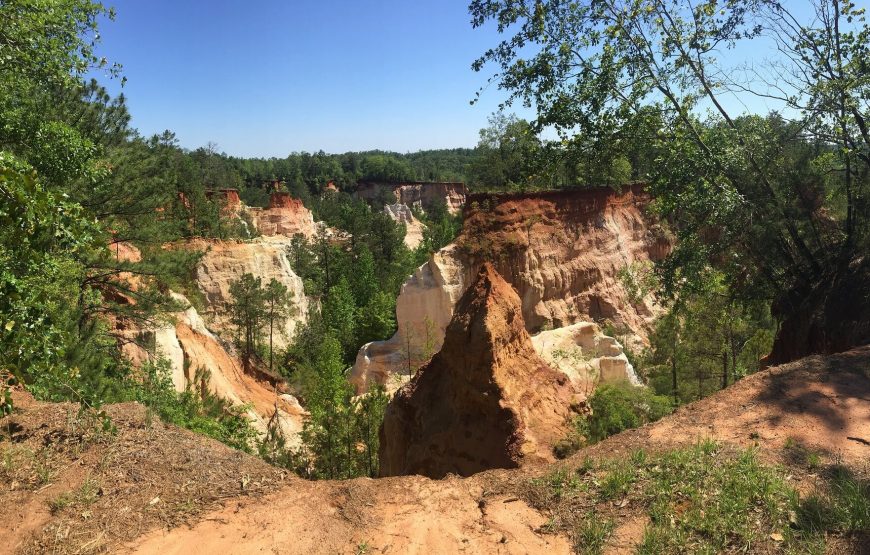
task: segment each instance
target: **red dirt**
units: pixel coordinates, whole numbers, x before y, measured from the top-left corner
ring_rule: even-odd
[[[269,209],[284,208],[293,209],[299,211],[306,210],[301,200],[296,198],[293,198],[289,192],[278,192],[273,192],[270,196],[269,205]]]
[[[117,436],[97,440],[70,429],[67,415],[75,413],[75,406],[19,402],[22,411],[11,418],[16,426],[12,441],[0,440],[0,453],[23,445],[36,451],[47,445],[47,458],[59,473],[49,482],[55,496],[91,472],[104,491],[90,507],[71,506],[53,514],[45,508],[46,490],[40,495],[32,464],[22,464],[0,475],[0,518],[9,523],[25,522],[0,530],[0,546],[10,549],[72,552],[98,537],[97,551],[148,553],[459,553],[567,553],[571,547],[566,538],[540,531],[547,518],[519,500],[530,477],[551,471],[553,466],[484,472],[465,479],[450,477],[443,480],[409,477],[339,482],[307,482],[290,476],[281,482],[278,471],[206,438],[156,423],[146,426],[142,408],[130,404],[111,408],[119,430]],[[708,398],[687,406],[659,422],[618,435],[582,451],[558,466],[579,466],[585,457],[618,459],[639,448],[653,450],[694,443],[698,438],[713,437],[727,446],[756,446],[763,459],[786,465],[794,487],[805,492],[819,479],[791,461],[786,445],[787,438],[823,452],[825,463],[840,462],[859,472],[866,472],[870,451],[870,365],[870,345],[838,355],[814,357],[758,373]],[[643,525],[631,505],[619,521],[608,552],[626,552],[633,548]],[[845,553],[842,543],[829,545],[830,553]],[[0,432],[10,423],[8,419],[0,421]],[[851,553],[859,553],[862,546],[853,544]],[[268,497],[248,497],[269,490]],[[156,495],[163,501],[148,506]],[[208,512],[221,499],[224,505]]]
[[[466,476],[491,468],[513,468],[531,460],[553,460],[552,446],[566,434],[575,396],[567,377],[551,368],[536,353],[523,321],[519,297],[510,285],[487,263],[482,266],[475,281],[462,296],[447,330],[443,346],[430,362],[418,371],[412,381],[397,392],[387,409],[381,431],[380,470],[382,476],[417,474],[438,478],[450,473]]]

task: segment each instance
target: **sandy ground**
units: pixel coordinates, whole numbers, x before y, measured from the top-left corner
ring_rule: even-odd
[[[64,449],[58,456],[58,471],[48,487],[7,472],[0,500],[0,518],[11,525],[0,530],[0,552],[53,550],[59,552],[204,553],[568,553],[571,547],[567,538],[541,530],[548,519],[521,500],[521,489],[531,476],[546,472],[550,467],[490,471],[465,479],[450,477],[440,481],[414,477],[338,482],[309,482],[292,477],[278,476],[259,461],[187,432],[159,427],[159,435],[134,421],[121,427],[113,444],[94,443],[76,457]],[[757,446],[762,457],[774,463],[786,463],[786,442],[798,442],[864,473],[870,457],[870,346],[830,357],[813,357],[756,374],[713,396],[684,407],[663,421],[615,436],[580,452],[560,465],[578,465],[586,457],[617,458],[641,447],[652,450],[691,443],[708,436],[735,446]],[[13,440],[0,442],[2,450],[37,439],[44,443],[56,428],[63,428],[61,413],[49,423],[37,421],[60,405],[36,404],[17,418]],[[105,493],[86,511],[77,506],[54,512],[45,504],[62,490],[98,472]],[[643,517],[621,520],[605,552],[629,553],[644,531]],[[109,472],[99,466],[111,444],[118,467]],[[148,504],[154,495],[166,500],[164,512],[156,516]],[[128,486],[137,469],[141,474],[142,492]],[[186,510],[181,491],[189,490],[196,509]],[[84,533],[104,535],[90,546]],[[131,512],[121,513],[120,507],[134,507]],[[134,464],[127,459],[140,452]]]

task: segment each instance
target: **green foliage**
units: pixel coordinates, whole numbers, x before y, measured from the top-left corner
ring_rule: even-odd
[[[356,317],[357,332],[356,344],[360,346],[371,341],[382,340],[391,336],[396,330],[395,308],[396,298],[384,291],[379,291],[364,305],[359,307]]]
[[[462,222],[461,215],[450,215],[445,202],[439,202],[429,209],[428,213],[419,212],[414,215],[425,225],[422,241],[414,252],[415,264],[419,266],[425,262],[432,253],[436,252],[453,241],[462,229]]]
[[[575,453],[586,444],[589,438],[589,421],[587,417],[578,415],[573,418],[570,424],[569,430],[565,437],[557,442],[553,447],[554,455],[559,459],[564,459]]]
[[[247,273],[230,283],[229,290],[232,300],[228,307],[231,323],[236,327],[239,340],[245,359],[249,360],[255,355],[262,332],[263,320],[266,314],[266,296],[261,279]]]
[[[647,388],[633,385],[626,383],[605,384],[598,387],[590,398],[589,403],[592,413],[588,418],[588,441],[596,442],[627,429],[635,428],[647,423],[657,420],[670,413],[672,409],[671,401],[666,397],[656,395]]]
[[[540,141],[528,123],[512,115],[499,113],[491,116],[488,127],[480,130],[480,139],[477,149],[480,155],[471,165],[471,184],[475,189],[486,190],[492,189],[501,190],[521,190],[536,184],[535,176],[542,147]]]
[[[207,386],[208,380],[207,371],[197,370],[192,384],[182,393],[175,392],[168,365],[164,359],[143,365],[139,376],[131,376],[127,381],[126,397],[144,404],[164,421],[206,435],[242,451],[251,452],[257,435],[247,415],[248,406],[236,406],[210,392]]]
[[[467,181],[468,167],[477,157],[477,150],[464,148],[431,150],[404,154],[376,151],[329,154],[322,151],[311,153],[306,152],[292,153],[285,158],[237,158],[215,153],[224,167],[223,172],[240,177],[244,184],[241,197],[252,206],[264,206],[266,202],[265,185],[273,181],[281,182],[294,197],[302,199],[306,206],[310,206],[325,189],[325,185],[331,181],[343,192],[351,192],[359,181],[391,182],[402,181]]]
[[[66,394],[83,395],[82,383],[109,363],[96,348],[93,359],[96,367],[80,367],[74,363],[83,361],[78,354],[95,344],[95,325],[84,320],[86,311],[100,301],[99,293],[80,286],[87,274],[79,259],[97,249],[101,238],[98,227],[85,216],[79,206],[59,199],[42,188],[35,172],[9,154],[0,152],[0,322],[0,368],[22,382],[37,387],[37,394],[54,398]]]
[[[605,474],[600,483],[600,497],[605,500],[611,500],[625,496],[637,480],[638,476],[636,471],[634,462],[626,460],[613,461],[607,466]]]
[[[375,388],[364,396],[354,398],[352,389],[345,375],[340,341],[326,333],[317,344],[310,347],[298,370],[297,382],[311,417],[306,421],[302,434],[305,449],[301,455],[308,461],[299,467],[305,468],[309,477],[316,478],[344,479],[359,476],[377,477],[379,440],[378,432],[389,397],[382,388]]]
[[[40,0],[14,0],[0,4],[0,34],[4,46],[0,61],[0,373],[11,374],[41,399],[77,401],[90,408],[123,397],[129,370],[120,357],[110,321],[149,326],[175,307],[166,294],[169,286],[187,290],[195,257],[160,245],[197,233],[227,236],[227,219],[219,207],[207,201],[195,161],[179,148],[171,132],[143,140],[129,126],[130,118],[123,95],[113,99],[95,80],[85,81],[86,72],[103,67],[114,78],[120,70],[93,54],[99,41],[98,20],[114,14],[98,3],[79,0],[59,3]],[[139,245],[143,258],[138,263],[121,259],[115,252],[122,243]],[[137,286],[132,288],[129,275],[135,276]]]
[[[645,375],[653,388],[658,394],[671,396],[676,403],[684,403],[704,397],[759,369],[760,359],[769,352],[773,339],[775,325],[765,301],[739,299],[727,285],[722,274],[706,270],[702,287],[684,290],[682,295],[657,322],[650,337],[650,348],[637,359],[636,369]]]
[[[416,178],[416,173],[412,167],[407,161],[390,156],[378,155],[364,157],[360,165],[361,179],[368,181],[392,182],[411,181]]]
[[[325,194],[313,203],[314,212],[332,227],[348,233],[347,242],[337,242],[323,230],[309,243],[301,234],[292,238],[289,255],[294,271],[303,279],[307,294],[321,297],[322,315],[319,326],[341,342],[344,363],[351,364],[359,347],[370,341],[388,339],[395,331],[395,300],[402,284],[420,262],[420,257],[429,257],[427,249],[436,247],[435,238],[412,254],[404,244],[404,229],[383,212],[374,210],[364,202],[344,193]],[[457,226],[445,207],[432,211],[440,219],[432,226],[436,231],[440,225],[450,227],[437,241],[443,241]],[[298,361],[295,354],[301,350],[291,349],[287,374],[292,373]]]
[[[567,158],[576,153],[587,167],[624,157],[634,177],[647,177],[659,216],[675,225],[676,247],[661,268],[662,283],[671,298],[703,283],[710,264],[722,272],[728,287],[745,299],[776,299],[785,316],[793,312],[809,288],[832,281],[831,274],[863,254],[868,240],[870,141],[867,98],[870,87],[866,67],[870,30],[863,9],[850,2],[823,0],[809,3],[736,1],[730,2],[675,0],[647,2],[548,0],[528,4],[511,0],[471,0],[469,8],[474,28],[494,24],[504,35],[473,64],[474,70],[494,69],[493,81],[510,95],[505,105],[517,102],[536,107],[535,132],[546,128],[557,134]],[[747,75],[722,65],[723,48],[750,47],[760,37],[777,42],[778,57],[752,66]],[[728,106],[747,106],[761,95],[777,110],[767,116],[731,113]],[[613,172],[624,176],[628,167]]]

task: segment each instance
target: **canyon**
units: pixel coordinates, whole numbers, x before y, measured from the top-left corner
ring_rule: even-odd
[[[433,255],[405,281],[396,304],[398,330],[392,339],[370,343],[361,347],[349,377],[359,393],[375,382],[395,391],[441,350],[457,304],[487,260],[517,299],[517,321],[529,336],[527,354],[544,367],[552,369],[580,400],[600,384],[625,380],[640,384],[619,340],[628,341],[632,347],[644,344],[648,325],[659,311],[650,295],[632,296],[619,274],[627,269],[650,264],[668,254],[670,241],[645,211],[649,198],[640,186],[629,186],[620,192],[604,189],[501,195],[470,195],[464,210],[465,223],[457,240]],[[292,315],[275,330],[274,342],[276,349],[287,347],[299,325],[304,324],[312,304],[287,257],[293,234],[311,238],[320,226],[301,202],[280,191],[272,194],[268,210],[248,208],[229,192],[222,191],[227,210],[236,215],[248,213],[262,236],[247,241],[192,240],[183,246],[203,253],[195,271],[196,307],[179,295],[173,294],[183,309],[172,316],[172,321],[147,330],[128,330],[128,336],[147,335],[155,353],[167,359],[176,390],[207,384],[211,391],[237,404],[249,404],[252,421],[261,432],[275,411],[284,434],[295,444],[306,414],[281,378],[243,366],[234,346],[235,332],[228,316],[230,284],[248,272],[266,282],[276,278],[292,295]],[[424,199],[449,200],[454,209],[465,199],[465,189],[442,184],[400,185],[392,189],[398,202],[383,209],[407,227],[406,242],[418,240],[422,233],[408,203],[425,207]],[[127,356],[140,363],[151,356],[131,343],[124,347]],[[610,330],[623,330],[618,341]],[[361,189],[379,195],[374,187]],[[197,381],[197,369],[206,370]]]
[[[219,195],[226,212],[236,217],[248,212],[262,236],[246,241],[193,239],[171,247],[202,252],[202,256],[194,272],[195,294],[200,306],[196,307],[183,295],[170,291],[171,297],[181,309],[151,326],[119,322],[118,333],[126,338],[121,347],[123,354],[137,366],[160,358],[165,359],[175,390],[181,392],[188,388],[205,389],[235,405],[248,407],[247,414],[255,430],[264,434],[273,416],[289,445],[297,445],[306,413],[281,377],[243,363],[233,343],[237,333],[230,321],[229,308],[231,301],[230,284],[246,273],[252,274],[266,284],[273,278],[286,287],[291,297],[290,315],[275,328],[273,341],[276,349],[282,349],[290,343],[298,326],[307,322],[309,303],[302,281],[291,268],[288,252],[293,235],[313,236],[317,229],[311,212],[299,201],[282,192],[272,193],[269,209],[259,210],[243,205],[235,190],[221,190],[212,194]],[[138,251],[128,243],[115,246],[118,259],[138,260]]]
[[[622,379],[637,382],[618,341],[603,335],[596,321],[624,331],[623,336],[633,348],[645,344],[648,327],[659,311],[650,293],[632,294],[620,276],[624,272],[650,265],[668,254],[673,241],[645,210],[650,200],[641,185],[632,185],[618,192],[607,188],[521,194],[495,194],[468,195],[462,231],[455,241],[435,254],[405,282],[396,304],[398,331],[390,340],[370,343],[360,348],[350,379],[361,392],[372,382],[394,387],[439,350],[456,304],[484,262],[491,261],[495,269],[518,293],[526,329],[533,334],[546,333],[534,343],[545,357],[553,358],[551,350],[566,347],[565,341],[549,341],[550,331],[577,325],[594,335],[585,342],[587,351],[595,345],[609,344],[599,357],[595,348],[585,365],[608,379],[615,379],[622,367]],[[575,341],[574,348],[585,348]]]
[[[643,346],[651,323],[661,310],[649,292],[631,290],[624,273],[645,268],[668,254],[673,241],[647,212],[649,198],[639,185],[616,191],[601,189],[547,193],[469,195],[463,230],[454,242],[433,255],[406,280],[396,305],[399,332],[391,339],[362,347],[350,377],[361,392],[375,382],[397,391],[386,410],[380,434],[380,478],[309,482],[205,437],[158,422],[140,404],[127,403],[105,407],[118,431],[106,437],[90,437],[71,416],[77,409],[71,404],[41,403],[15,390],[17,412],[0,423],[9,433],[9,453],[47,453],[53,481],[30,488],[27,462],[5,469],[9,487],[0,489],[0,516],[12,524],[0,532],[0,552],[99,550],[124,553],[379,552],[569,553],[579,536],[551,526],[560,517],[552,499],[539,497],[540,486],[568,478],[595,485],[608,478],[608,466],[713,439],[721,443],[716,458],[741,449],[756,449],[764,463],[787,468],[789,483],[802,492],[814,490],[820,477],[789,454],[796,443],[837,467],[864,468],[870,419],[867,347],[828,357],[817,356],[762,371],[656,422],[583,448],[565,461],[554,462],[553,445],[566,436],[573,416],[587,413],[586,399],[600,384],[624,381],[640,385],[622,345]],[[230,282],[246,272],[283,282],[293,293],[294,314],[278,332],[285,346],[314,306],[286,256],[292,235],[319,226],[301,205],[276,199],[272,220],[252,218],[264,236],[245,241],[190,240],[183,247],[203,252],[190,298],[170,291],[180,310],[149,328],[121,327],[117,330],[154,348],[147,350],[126,341],[123,352],[139,366],[159,354],[167,360],[175,389],[204,388],[246,409],[261,434],[274,414],[290,446],[296,446],[307,414],[281,378],[243,365],[232,342],[234,332],[226,317]],[[605,553],[636,550],[650,521],[649,507],[630,494],[588,507],[614,516]],[[99,492],[86,508],[57,501],[98,483]],[[119,259],[139,256],[131,245],[113,245]],[[409,206],[397,202],[397,219]]]

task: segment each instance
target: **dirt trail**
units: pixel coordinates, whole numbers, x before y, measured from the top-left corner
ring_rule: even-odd
[[[615,436],[589,450],[610,451],[647,445],[664,445],[693,442],[700,438],[708,438],[743,447],[758,446],[763,457],[775,462],[787,442],[799,443],[807,448],[840,458],[844,463],[859,465],[870,462],[870,345],[837,355],[814,356],[757,373],[708,398],[683,406],[672,415],[654,424]]]
[[[130,547],[132,552],[145,554],[230,553],[450,553],[565,553],[569,552],[567,540],[559,536],[543,535],[534,531],[545,523],[545,519],[516,497],[502,496],[487,498],[480,481],[455,478],[439,481],[416,477],[378,480],[356,480],[344,483],[293,482],[281,491],[252,503],[233,503],[191,528],[152,532]]]

